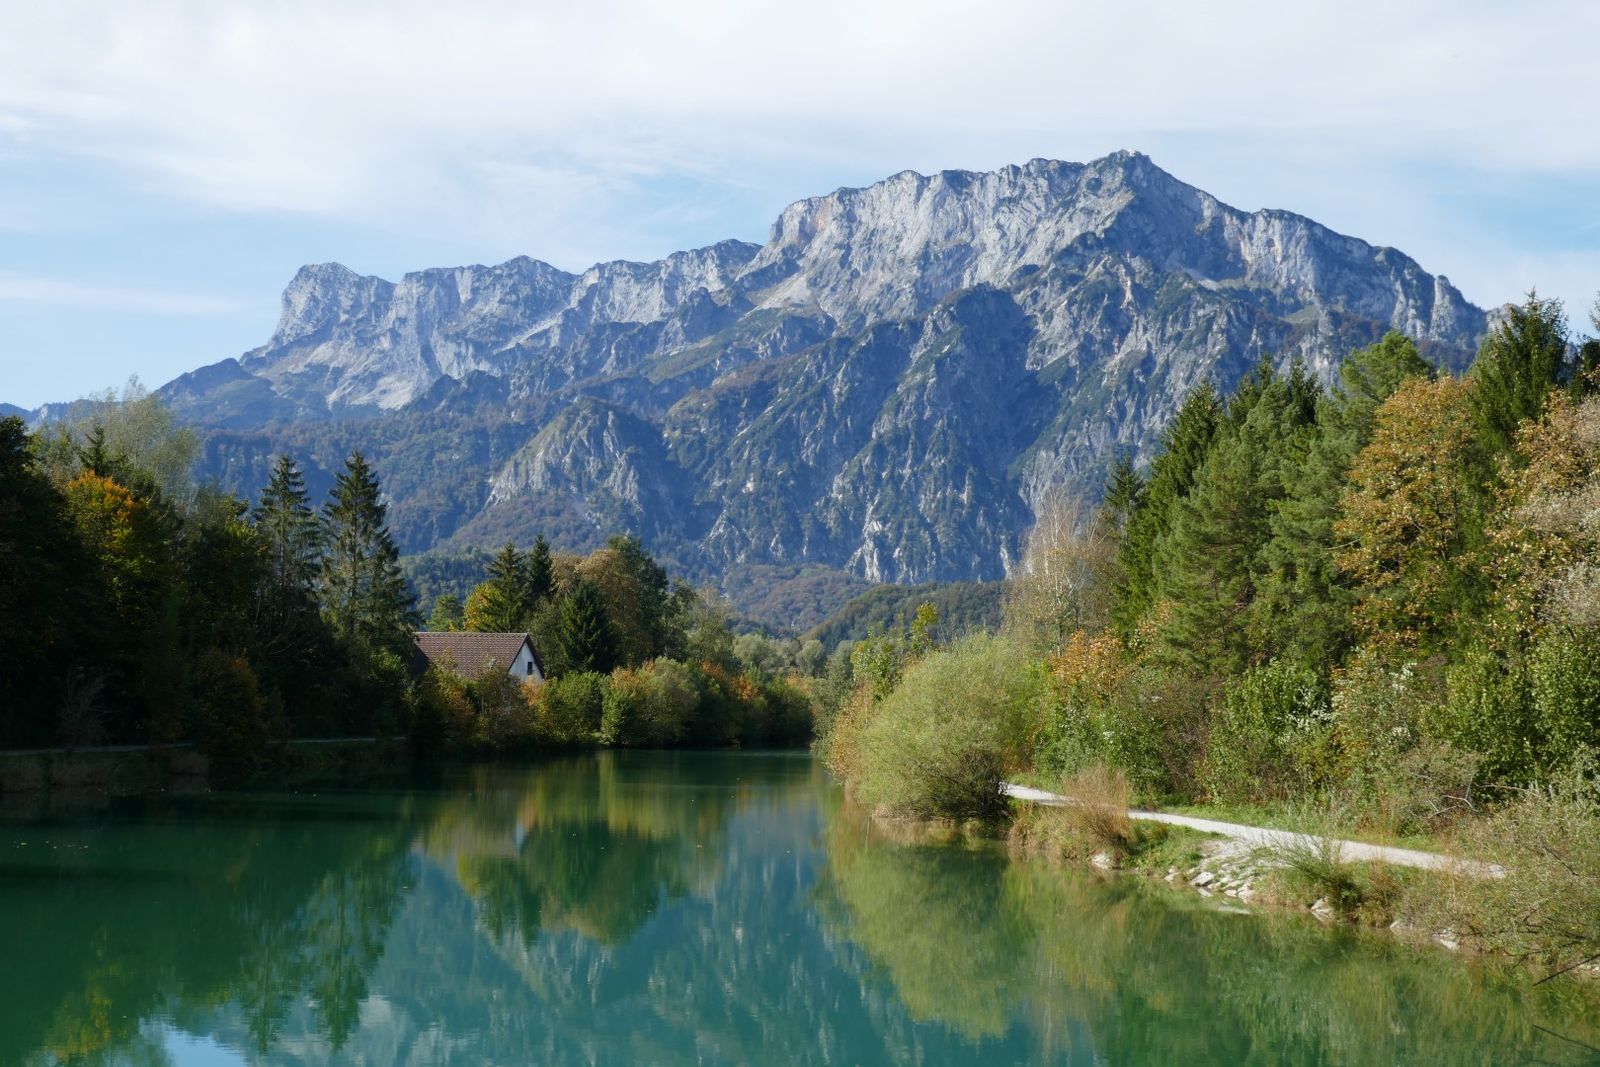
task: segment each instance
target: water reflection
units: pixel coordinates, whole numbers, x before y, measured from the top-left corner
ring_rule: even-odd
[[[206,804],[129,804],[72,820],[34,820],[0,833],[0,944],[6,948],[0,985],[0,1062],[95,1062],[113,1052],[120,1063],[148,1041],[139,1031],[147,1017],[193,1018],[224,1002],[236,1004],[257,1049],[271,1045],[293,999],[310,1001],[319,1027],[337,1044],[350,1034],[409,870],[407,814],[404,805],[388,809],[377,823],[352,822],[342,807],[291,799]]]
[[[1308,917],[1248,915],[1142,881],[964,855],[946,846],[890,843],[884,831],[846,813],[830,825],[826,884],[838,898],[827,914],[890,978],[912,1015],[941,1021],[978,1041],[1025,1029],[1037,1062],[1140,1064],[1502,1064],[1510,1062],[1600,1063],[1600,1001],[1595,990],[1570,986],[1533,989],[1527,977],[1462,965],[1439,950],[1413,948],[1381,935],[1324,927]]]
[[[209,1063],[222,1047],[253,1063],[1219,1063],[1585,1063],[1589,1052],[1541,1033],[1540,1024],[1597,1045],[1593,997],[1556,985],[1531,992],[1445,958],[1300,922],[1217,913],[1195,900],[1132,880],[1104,881],[1006,860],[997,852],[896,842],[845,806],[812,762],[801,756],[617,753],[522,768],[474,768],[434,791],[198,800],[13,820],[0,826],[0,1063]]]

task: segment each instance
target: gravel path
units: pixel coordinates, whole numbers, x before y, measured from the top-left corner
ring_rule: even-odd
[[[1455,871],[1485,878],[1503,878],[1506,870],[1499,865],[1464,859],[1448,855],[1339,839],[1331,839],[1343,860],[1350,861],[1377,861],[1399,866],[1445,871]],[[1235,839],[1254,847],[1273,849],[1319,847],[1327,840],[1314,835],[1153,811],[1128,810],[1129,818],[1186,827]],[[1068,797],[1013,783],[1002,783],[1001,791],[1011,798],[1060,807],[1074,802]]]

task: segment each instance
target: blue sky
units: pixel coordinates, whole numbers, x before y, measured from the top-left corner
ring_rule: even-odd
[[[0,400],[30,406],[110,387],[135,374],[151,385],[262,343],[274,327],[280,289],[301,263],[330,260],[391,278],[411,269],[532,255],[572,270],[606,258],[647,258],[730,236],[757,241],[788,201],[907,169],[989,168],[1038,156],[1083,160],[1126,146],[1237,206],[1290,208],[1350,234],[1400,248],[1486,306],[1534,287],[1567,300],[1574,325],[1585,328],[1600,279],[1600,139],[1592,49],[1600,37],[1600,3],[1553,0],[1534,5],[1469,0],[1285,5],[1251,0],[1096,3],[818,0],[802,5],[740,0],[592,0],[583,4],[359,2],[51,3],[0,9]]]

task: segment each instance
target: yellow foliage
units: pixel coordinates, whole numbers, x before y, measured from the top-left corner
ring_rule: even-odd
[[[1461,536],[1477,500],[1469,469],[1475,434],[1468,384],[1446,376],[1436,380],[1414,379],[1401,386],[1376,412],[1372,438],[1353,463],[1335,532],[1341,547],[1336,558],[1339,566],[1353,581],[1358,592],[1353,617],[1359,633],[1375,643],[1410,648],[1449,623],[1456,608],[1449,595],[1456,575],[1473,563],[1460,557]]]
[[[1087,692],[1100,697],[1107,696],[1118,687],[1134,666],[1122,642],[1115,634],[1108,632],[1092,635],[1083,630],[1073,632],[1062,649],[1047,660],[1052,680],[1060,687],[1070,691]]]

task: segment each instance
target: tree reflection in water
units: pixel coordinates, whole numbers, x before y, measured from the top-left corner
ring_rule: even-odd
[[[1498,1064],[1513,1059],[1588,1064],[1584,1045],[1600,1046],[1600,1000],[1593,990],[1575,986],[1530,988],[1530,979],[1485,965],[1467,966],[1434,948],[1417,949],[1382,935],[1324,927],[1309,917],[1242,915],[1130,876],[1107,876],[960,852],[946,845],[895,842],[859,814],[842,809],[830,823],[825,891],[831,924],[860,947],[894,986],[909,1012],[979,1040],[1022,1029],[1031,1034],[1035,1062],[1138,1064]]]
[[[1582,1048],[1540,1035],[1539,1024],[1597,1045],[1595,996],[1572,982],[1530,990],[1444,956],[1287,918],[1222,914],[1193,898],[1129,878],[1103,879],[1006,859],[997,847],[930,846],[883,830],[848,807],[810,759],[729,753],[620,753],[465,772],[438,791],[212,799],[0,823],[0,1063],[167,1062],[163,1032],[203,1034],[262,1063],[418,1062],[545,1063],[647,1062],[1228,1064],[1585,1062]]]

